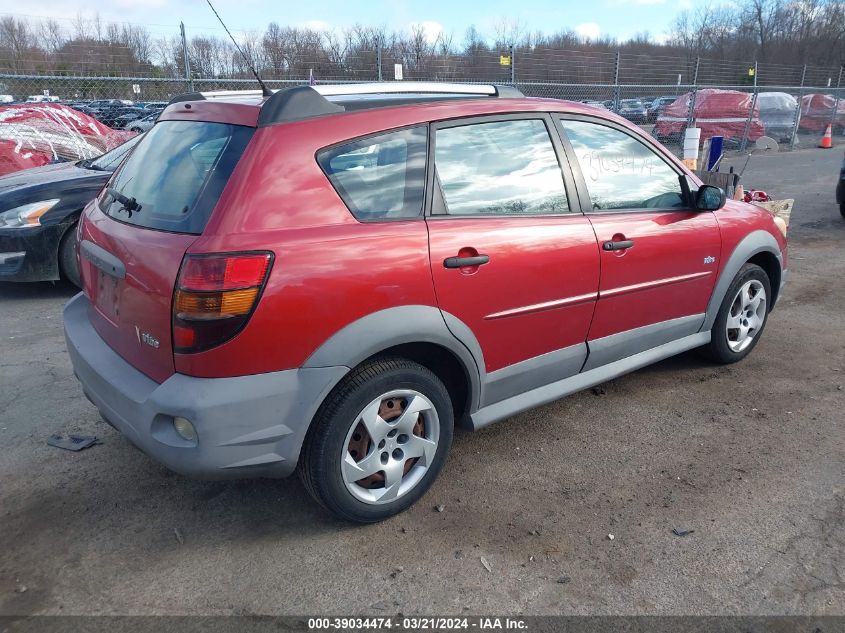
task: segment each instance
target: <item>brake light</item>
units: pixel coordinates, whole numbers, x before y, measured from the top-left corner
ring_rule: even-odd
[[[185,255],[177,281],[173,304],[173,344],[175,353],[195,353],[219,345],[233,337],[245,326],[256,306],[269,274],[274,254],[267,252],[200,255]]]

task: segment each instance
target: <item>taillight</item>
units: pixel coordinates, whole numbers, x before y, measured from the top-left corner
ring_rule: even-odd
[[[173,304],[173,344],[175,353],[193,353],[206,350],[230,339],[242,329],[249,319],[256,306],[269,274],[273,260],[273,254],[268,252],[249,252],[245,253],[186,255],[183,260],[177,281]]]

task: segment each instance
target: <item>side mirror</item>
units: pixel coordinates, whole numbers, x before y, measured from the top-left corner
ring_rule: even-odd
[[[695,209],[703,211],[715,211],[722,208],[726,202],[726,194],[721,188],[711,185],[702,185],[695,194]]]

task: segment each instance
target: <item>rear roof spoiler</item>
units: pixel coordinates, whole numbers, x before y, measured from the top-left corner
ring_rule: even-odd
[[[276,91],[263,103],[258,120],[259,127],[344,112],[344,106],[331,101],[326,97],[351,97],[365,95],[378,95],[384,97],[374,102],[374,106],[402,105],[404,96],[414,95],[420,101],[419,96],[429,95],[433,98],[464,95],[470,98],[520,98],[525,96],[514,86],[486,84],[463,84],[428,82],[381,82],[310,86],[299,86]],[[223,99],[231,97],[263,97],[261,90],[196,92],[177,95],[167,105],[190,101]]]

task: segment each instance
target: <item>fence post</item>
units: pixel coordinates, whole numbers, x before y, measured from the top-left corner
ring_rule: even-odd
[[[181,39],[184,62],[185,78],[189,92],[193,92],[194,90],[193,80],[191,75],[190,66],[188,55],[188,50],[186,37],[184,23],[180,21],[180,27]]]
[[[688,116],[686,128],[691,127],[694,119],[695,108],[696,104],[698,79],[700,63],[700,57],[697,57],[694,71]]]
[[[377,53],[376,57],[377,69],[377,79],[380,83],[383,79],[382,72],[382,47],[380,43],[377,46]]]
[[[621,52],[617,50],[615,62],[614,79],[614,112],[618,113],[620,109],[620,88],[619,83],[620,61]]]
[[[755,59],[754,70],[753,93],[750,111],[745,125],[743,135],[740,146],[740,151],[745,151],[747,147],[752,121],[758,97],[757,77],[758,69],[758,63]]]
[[[836,88],[836,95],[832,112],[829,124],[833,129],[838,111],[838,108],[841,97],[841,86],[843,71],[843,66],[840,66],[838,78]]]
[[[516,84],[515,67],[516,69],[515,60],[515,45],[511,43],[510,47],[510,66],[511,84],[515,86]]]
[[[790,150],[794,149],[800,118],[802,104],[803,90],[805,81],[807,65],[803,64],[801,80],[798,96],[796,111],[794,116],[792,132],[790,138]]]

